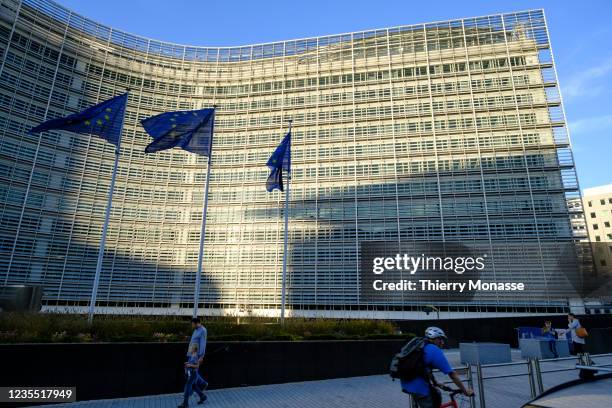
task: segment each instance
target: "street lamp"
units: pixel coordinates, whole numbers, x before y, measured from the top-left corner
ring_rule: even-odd
[[[426,305],[424,308],[425,313],[428,315],[430,313],[435,311],[437,314],[437,320],[439,320],[439,309],[433,305]]]

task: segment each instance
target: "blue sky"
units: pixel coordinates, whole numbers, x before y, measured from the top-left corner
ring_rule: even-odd
[[[612,183],[612,107],[609,96],[612,92],[612,27],[609,21],[612,11],[612,2],[604,1],[575,2],[571,1],[419,1],[305,0],[283,1],[261,0],[257,1],[117,0],[94,1],[74,0],[58,0],[61,4],[102,23],[136,34],[161,40],[194,45],[223,46],[240,45],[347,32],[512,11],[540,8],[545,9],[571,136],[581,188]]]

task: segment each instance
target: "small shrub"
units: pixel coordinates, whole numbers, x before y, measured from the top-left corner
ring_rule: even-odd
[[[414,335],[406,334],[386,334],[374,333],[372,334],[367,334],[362,338],[365,340],[401,340],[403,339],[408,340],[415,336]]]
[[[78,333],[76,336],[76,338],[78,342],[90,342],[92,341],[92,337],[90,333]]]
[[[165,316],[161,317],[100,315],[95,317],[92,325],[88,323],[86,316],[80,315],[0,312],[0,342],[5,343],[30,342],[124,342],[131,341],[154,342],[187,342],[192,332],[188,317],[180,316]],[[375,320],[310,319],[290,318],[282,326],[276,319],[252,317],[240,318],[240,325],[235,318],[225,317],[208,317],[203,320],[208,332],[208,340],[233,341],[274,340],[279,341],[406,338],[406,335],[395,335],[397,329],[390,322]]]
[[[227,334],[229,335],[224,335],[214,336],[209,339],[212,341],[253,341],[257,340],[257,338],[253,336],[242,334]]]
[[[52,334],[51,339],[52,342],[59,342],[66,341],[64,340],[68,337],[66,331],[61,331],[63,332],[57,332]]]

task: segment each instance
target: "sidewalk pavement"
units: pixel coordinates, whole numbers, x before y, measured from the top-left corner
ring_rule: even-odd
[[[356,377],[293,383],[221,389],[206,392],[209,399],[200,407],[207,408],[371,408],[409,408],[409,397],[400,391],[399,381],[393,382],[387,374],[374,376]],[[531,399],[528,378],[524,376],[485,380],[485,396],[487,408],[517,408]],[[90,401],[56,405],[53,407],[79,408],[167,408],[176,407],[182,401],[182,394],[172,394],[120,399]],[[577,378],[577,370],[543,373],[544,389]],[[526,372],[526,365],[483,368],[484,377]],[[574,367],[575,360],[555,362],[542,362],[542,371]],[[445,352],[453,366],[459,366],[459,355],[457,349]],[[597,358],[597,364],[612,364],[612,357]],[[462,400],[460,406],[469,407],[469,400],[461,396]],[[513,350],[513,361],[521,361],[517,351]],[[193,395],[190,404],[196,407],[197,396]],[[438,374],[438,380],[444,380],[443,376]],[[475,406],[479,403],[476,397]],[[476,386],[475,392],[480,392]]]

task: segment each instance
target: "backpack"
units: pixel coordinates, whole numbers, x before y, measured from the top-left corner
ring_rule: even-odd
[[[426,377],[426,369],[423,357],[424,351],[424,347],[426,343],[424,337],[415,337],[402,347],[399,353],[396,354],[391,361],[390,368],[390,376],[394,379],[406,380],[408,381],[418,377]]]

